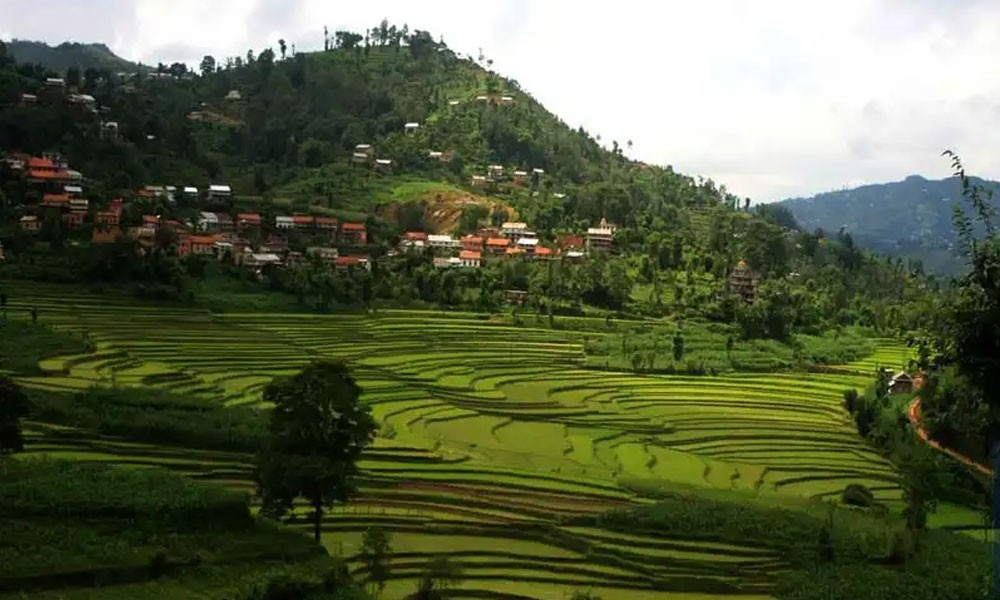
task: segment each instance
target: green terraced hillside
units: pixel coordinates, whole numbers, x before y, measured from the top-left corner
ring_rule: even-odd
[[[766,547],[737,547],[713,542],[637,535],[627,539],[603,530],[572,525],[572,519],[650,503],[627,482],[649,480],[707,489],[736,490],[761,498],[837,498],[846,484],[861,483],[873,489],[879,499],[895,507],[901,494],[893,466],[862,442],[842,407],[842,390],[868,382],[873,364],[895,361],[905,347],[885,339],[875,357],[834,373],[735,374],[722,377],[642,376],[584,368],[583,337],[599,334],[510,325],[482,314],[382,310],[374,315],[225,314],[136,302],[128,297],[90,295],[56,286],[8,282],[11,318],[22,319],[36,306],[42,322],[58,330],[88,335],[97,348],[91,353],[50,357],[41,362],[42,374],[17,377],[29,390],[73,391],[95,386],[145,386],[189,395],[209,403],[258,406],[263,385],[276,375],[290,374],[313,358],[334,357],[348,359],[380,424],[380,436],[363,461],[365,477],[358,500],[329,514],[324,526],[327,548],[348,559],[356,574],[364,574],[357,557],[362,531],[376,523],[395,535],[392,577],[386,598],[410,592],[429,556],[447,550],[465,571],[461,589],[473,595],[486,590],[498,597],[560,598],[574,589],[590,589],[603,598],[766,598],[784,562]],[[249,455],[134,443],[69,428],[30,423],[29,454],[140,466],[160,465],[196,478],[251,492]],[[306,528],[305,512],[295,519]]]

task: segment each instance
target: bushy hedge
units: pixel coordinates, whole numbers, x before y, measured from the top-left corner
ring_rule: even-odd
[[[35,405],[34,418],[43,422],[58,423],[97,431],[105,434],[121,436],[136,441],[157,444],[178,445],[201,449],[255,452],[266,434],[266,415],[265,411],[244,407],[227,407],[151,388],[92,388],[73,396],[48,393],[32,394]]]
[[[874,352],[874,344],[859,333],[851,331],[823,336],[798,335],[788,343],[765,339],[743,340],[736,327],[717,323],[696,322],[681,325],[661,324],[624,324],[605,335],[586,341],[585,348],[591,366],[647,372],[710,375],[732,371],[753,371],[764,372],[788,369],[805,365],[847,364]],[[675,339],[678,335],[683,339],[683,351],[678,359],[675,353]]]
[[[124,519],[134,523],[148,522],[186,530],[198,530],[248,525],[252,522],[246,496],[220,487],[200,485],[161,469],[128,469],[99,465],[40,459],[14,461],[6,466],[0,493],[0,515],[22,518],[32,517],[89,519],[94,518]]]
[[[35,324],[25,321],[0,318],[0,371],[8,370],[20,374],[28,374],[41,373],[37,363],[44,358],[66,354],[84,353],[87,349],[82,337],[55,331],[40,323]],[[39,318],[44,319],[44,311]],[[12,308],[7,312],[13,312]]]

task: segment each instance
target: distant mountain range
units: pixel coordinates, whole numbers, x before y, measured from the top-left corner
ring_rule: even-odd
[[[790,210],[802,228],[808,230],[819,228],[835,233],[843,227],[858,244],[880,253],[920,259],[927,271],[942,274],[952,274],[964,270],[963,260],[955,254],[956,237],[952,225],[953,206],[958,202],[967,207],[961,196],[961,187],[958,178],[930,180],[915,175],[898,182],[870,185],[847,190],[824,193],[808,198],[789,199],[779,203]],[[1000,183],[973,178],[973,182],[981,184],[994,191],[995,197],[1000,198]]]
[[[75,67],[82,71],[88,68],[109,69],[115,72],[123,71],[130,72],[147,68],[140,64],[132,62],[118,56],[103,43],[92,43],[86,44],[71,42],[65,42],[53,47],[43,42],[22,40],[5,41],[9,53],[20,63],[37,63],[55,72],[64,73],[70,68]]]

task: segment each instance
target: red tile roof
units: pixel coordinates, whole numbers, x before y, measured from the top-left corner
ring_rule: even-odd
[[[409,231],[404,233],[403,239],[413,241],[427,241],[427,234],[424,232],[413,231]]]
[[[46,179],[51,179],[64,180],[69,179],[69,175],[64,171],[55,172],[55,171],[31,169],[29,172],[29,178]]]
[[[316,218],[309,216],[293,216],[292,220],[294,224],[305,225],[310,225],[316,222]]]
[[[509,246],[509,240],[505,238],[489,238],[485,244],[489,247],[503,248]]]
[[[216,236],[208,235],[190,235],[183,238],[188,242],[193,245],[197,244],[206,245],[210,245],[214,244],[216,240]]]
[[[44,158],[33,157],[28,160],[28,167],[32,169],[56,169],[54,162],[52,160]]]
[[[365,227],[364,223],[354,223],[346,222],[341,225],[343,230],[348,231],[364,231]]]
[[[583,249],[585,246],[585,242],[581,236],[569,235],[559,236],[559,246],[562,248],[574,248]]]
[[[367,257],[355,256],[338,256],[333,263],[337,266],[345,266],[356,265],[361,263],[362,259],[367,259]]]
[[[462,244],[469,245],[483,245],[483,238],[479,236],[468,235],[461,238]]]
[[[71,200],[68,194],[43,194],[43,203],[54,203],[58,204],[67,203]]]
[[[549,248],[541,246],[537,246],[535,250],[535,255],[547,256],[552,255],[552,250]]]
[[[157,225],[160,221],[160,217],[155,215],[143,215],[142,221],[144,225]]]
[[[238,213],[237,216],[237,221],[244,221],[249,223],[253,223],[260,224],[261,220],[260,214],[256,213]]]
[[[315,223],[318,225],[322,224],[327,225],[337,225],[338,221],[336,218],[328,217],[315,217]]]
[[[464,250],[459,253],[459,258],[463,260],[481,260],[481,253],[477,251],[470,251]]]
[[[521,248],[507,248],[506,253],[508,255],[512,255],[523,254],[525,251]]]

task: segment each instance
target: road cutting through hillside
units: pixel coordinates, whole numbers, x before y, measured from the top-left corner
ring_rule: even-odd
[[[920,403],[920,399],[916,398],[909,406],[908,411],[908,416],[911,423],[922,440],[932,447],[947,454],[984,474],[992,476],[993,472],[991,468],[980,463],[971,458],[941,444],[931,438],[921,422],[919,414]]]

